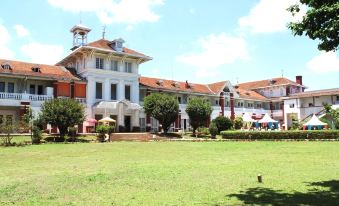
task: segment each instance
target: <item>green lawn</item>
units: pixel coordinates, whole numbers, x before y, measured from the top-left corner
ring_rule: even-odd
[[[339,199],[339,142],[154,142],[150,143],[140,142],[119,142],[117,143],[107,143],[49,144],[32,146],[5,148],[0,148],[0,205],[133,205],[241,205],[245,204],[298,205],[338,205]],[[257,176],[260,172],[263,176],[264,183],[257,183]]]

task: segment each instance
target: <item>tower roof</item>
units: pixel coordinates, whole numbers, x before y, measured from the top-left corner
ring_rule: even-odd
[[[92,31],[91,30],[90,28],[86,26],[81,24],[76,24],[78,25],[73,26],[70,31],[71,32],[75,32],[77,30],[82,30],[88,32]]]

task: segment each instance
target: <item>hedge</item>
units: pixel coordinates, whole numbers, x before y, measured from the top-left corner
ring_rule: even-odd
[[[223,139],[339,139],[339,130],[323,130],[305,131],[302,130],[298,131],[223,131],[220,133]]]

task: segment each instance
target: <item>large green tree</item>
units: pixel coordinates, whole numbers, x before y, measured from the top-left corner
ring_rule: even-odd
[[[177,119],[179,111],[179,105],[177,99],[173,96],[166,94],[158,93],[154,93],[144,98],[144,106],[145,112],[153,117],[158,120],[160,124],[161,124],[165,134],[167,134],[171,124]]]
[[[42,105],[41,110],[41,117],[44,121],[45,122],[58,127],[60,135],[62,138],[67,134],[68,130],[69,127],[73,127],[76,125],[80,124],[84,121],[85,117],[84,112],[84,108],[82,104],[72,99],[69,99],[63,98],[61,99],[55,99],[48,101],[47,101]]]
[[[300,22],[291,22],[288,26],[292,31],[294,35],[298,35],[300,36],[304,34],[313,40],[317,39],[321,42],[317,45],[319,50],[330,51],[335,51],[338,49],[339,41],[339,0],[300,0],[300,3],[307,6],[307,13]],[[287,9],[294,15],[295,15],[301,11],[300,4],[296,4]]]
[[[198,127],[203,126],[210,117],[210,116],[212,112],[211,103],[205,99],[198,97],[194,97],[189,100],[185,111],[188,115],[190,120],[190,123],[193,129],[193,133],[195,136],[195,132]]]
[[[327,104],[325,104],[324,107],[326,114],[326,115],[330,117],[330,121],[332,124],[334,128],[335,129],[339,129],[339,108],[335,109],[333,109],[331,105]]]

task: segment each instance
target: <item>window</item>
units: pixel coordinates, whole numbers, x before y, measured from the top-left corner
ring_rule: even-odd
[[[290,108],[294,108],[294,104],[290,104],[290,106],[289,104]]]
[[[5,92],[5,82],[0,82],[0,92]]]
[[[116,100],[117,98],[117,85],[115,84],[111,84],[111,100]]]
[[[8,83],[8,88],[7,89],[8,93],[14,93],[14,83]]]
[[[35,85],[30,85],[29,92],[31,94],[35,94]]]
[[[130,100],[130,85],[125,85],[125,98],[126,100]]]
[[[6,63],[7,64],[2,64],[1,67],[6,70],[11,70],[11,66],[10,65]]]
[[[336,96],[336,101],[339,101],[339,96]]]
[[[13,116],[11,115],[7,115],[6,118],[6,125],[12,125],[13,121]]]
[[[114,60],[111,60],[111,70],[114,71],[118,71],[118,61]]]
[[[313,103],[308,103],[310,104],[307,106],[312,107],[314,106]]]
[[[4,116],[2,115],[0,115],[0,125],[4,124],[3,123],[3,120]]]
[[[42,85],[38,85],[38,95],[43,95],[43,86]],[[71,84],[71,86],[72,86],[72,85]],[[74,86],[74,85],[73,84],[73,86]],[[73,90],[74,92],[74,89]],[[72,90],[71,89],[71,91],[72,91]]]
[[[103,69],[104,68],[104,64],[103,66],[104,63],[104,59],[102,58],[96,58],[96,69]]]
[[[96,99],[102,99],[102,83],[98,83],[97,81],[96,86]]]
[[[181,97],[177,97],[179,103],[180,105],[182,101]]]
[[[130,73],[132,73],[132,63],[128,62],[125,62],[125,72]]]
[[[219,101],[217,99],[215,102],[215,105],[219,105]]]

